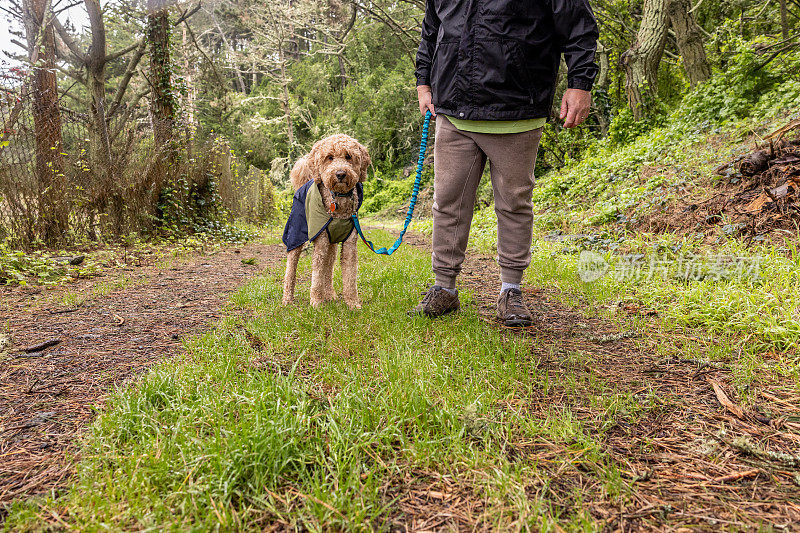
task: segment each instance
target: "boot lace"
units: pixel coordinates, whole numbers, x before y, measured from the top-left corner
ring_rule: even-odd
[[[527,309],[524,304],[521,292],[509,290],[506,295],[506,312],[517,315],[527,315]]]
[[[422,299],[421,304],[424,308],[428,305],[435,295],[437,291],[434,288],[430,288],[424,295],[423,299]]]

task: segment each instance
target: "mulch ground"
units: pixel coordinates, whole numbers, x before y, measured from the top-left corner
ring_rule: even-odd
[[[719,229],[726,235],[743,237],[748,244],[751,240],[765,240],[767,235],[775,234],[771,240],[776,240],[780,235],[796,237],[798,224],[800,220],[800,139],[781,139],[785,134],[800,129],[800,120],[796,120],[771,135],[768,141],[763,143],[753,151],[742,155],[718,167],[716,171],[721,178],[716,179],[707,197],[694,199],[694,192],[684,189],[676,200],[658,208],[654,208],[639,220],[636,226],[647,231],[664,232],[715,234]]]
[[[581,460],[578,443],[557,444],[543,439],[509,443],[508,458],[535,462],[544,474],[525,488],[529,495],[549,502],[555,512],[565,517],[586,511],[609,531],[750,530],[765,528],[800,531],[800,398],[794,386],[783,388],[789,378],[765,375],[749,386],[758,401],[748,407],[740,406],[728,366],[723,362],[702,362],[702,354],[682,353],[680,335],[666,340],[653,316],[644,331],[622,331],[619,325],[599,318],[588,317],[562,302],[561,295],[553,289],[522,287],[535,320],[526,330],[509,330],[509,334],[526,334],[534,338],[531,356],[543,372],[547,372],[552,386],[537,396],[515,398],[496,409],[542,419],[566,410],[597,440],[632,492],[609,496],[591,462]],[[423,524],[425,529],[490,530],[492,525],[483,522],[479,492],[451,480],[410,483],[407,496],[400,499],[404,523]],[[460,280],[473,293],[480,315],[494,327],[501,327],[494,319],[498,272],[494,257],[469,256]],[[618,412],[610,426],[601,406],[591,404],[590,395],[580,395],[582,389],[594,397],[624,394],[650,407],[640,413]],[[624,314],[651,316],[651,311],[631,307],[620,310]],[[413,235],[413,244],[426,247],[425,239]],[[672,346],[671,350],[656,350],[660,346]],[[579,384],[575,386],[563,386],[568,381]]]
[[[183,339],[202,330],[219,315],[230,293],[265,267],[276,266],[285,256],[281,246],[251,244],[211,254],[192,255],[160,269],[155,263],[130,269],[124,274],[133,281],[102,296],[91,297],[73,309],[57,303],[57,295],[67,289],[44,291],[40,289],[0,287],[0,323],[9,328],[13,345],[0,360],[0,503],[45,492],[64,485],[73,469],[76,437],[93,419],[107,394],[145,371],[156,362],[178,353]],[[93,286],[104,281],[103,277],[79,282],[66,288],[72,291],[90,291]],[[242,259],[256,257],[256,265],[243,264]],[[36,344],[56,342],[51,346],[35,349]]]

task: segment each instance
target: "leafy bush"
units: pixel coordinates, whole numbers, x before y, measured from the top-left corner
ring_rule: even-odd
[[[631,142],[656,127],[662,126],[664,122],[664,117],[661,112],[645,120],[636,121],[630,108],[624,107],[614,118],[609,128],[609,138],[612,144],[617,145],[624,145]]]
[[[754,120],[761,121],[785,116],[785,110],[800,108],[800,53],[782,55],[782,60],[759,68],[766,60],[753,52],[753,45],[735,37],[731,41],[726,69],[689,93],[671,115],[658,116],[647,123],[637,123],[627,108],[619,112],[612,122],[608,138],[594,143],[580,160],[567,159],[562,167],[539,177],[539,185],[534,192],[535,209],[543,213],[538,220],[547,229],[558,229],[561,224],[575,222],[591,225],[599,225],[625,220],[624,215],[634,208],[663,204],[667,200],[660,192],[664,185],[676,185],[703,171],[698,165],[698,154],[686,149],[704,139],[708,130],[739,122],[746,132],[752,128]],[[643,165],[656,167],[668,159],[677,171],[667,179],[664,173],[659,172],[641,181]],[[718,162],[725,157],[717,153],[712,158]]]
[[[771,107],[773,112],[796,104],[800,98],[800,86],[798,76],[800,65],[797,54],[790,54],[779,62],[765,64],[766,60],[763,56],[758,56],[753,49],[753,43],[747,43],[739,39],[733,39],[730,44],[729,59],[724,69],[686,96],[676,114],[676,118],[688,124],[709,126],[715,124],[723,124],[754,114],[756,104],[760,102],[771,102],[768,106],[761,105],[759,111],[763,112]]]

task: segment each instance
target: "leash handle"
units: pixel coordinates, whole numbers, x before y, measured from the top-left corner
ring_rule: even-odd
[[[425,155],[428,141],[428,131],[432,115],[430,111],[426,111],[423,125],[415,180],[407,214],[403,228],[398,238],[390,248],[383,247],[376,249],[371,241],[368,240],[364,235],[358,219],[357,213],[352,216],[353,221],[356,231],[362,240],[374,253],[382,255],[391,255],[401,244],[404,236],[411,222],[413,214],[417,201],[421,181]]]

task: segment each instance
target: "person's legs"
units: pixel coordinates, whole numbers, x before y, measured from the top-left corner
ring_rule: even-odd
[[[502,286],[497,305],[497,318],[508,327],[529,326],[533,320],[525,304],[519,287],[525,269],[530,265],[533,216],[531,199],[534,182],[534,171],[539,142],[541,137],[541,129],[516,134],[475,136],[475,140],[489,158],[496,213],[498,221],[498,240],[497,245]]]
[[[486,161],[486,156],[473,139],[474,134],[460,131],[444,116],[438,116],[436,120],[436,134],[434,150],[434,202],[433,206],[432,265],[436,285],[449,289],[455,288],[455,279],[460,272],[465,255],[478,186]]]
[[[501,135],[475,134],[475,140],[489,159],[496,213],[498,221],[498,240],[497,245],[501,278],[502,283],[518,286],[522,279],[524,271],[530,264],[533,217],[532,206],[532,192],[534,185],[534,171],[539,142],[541,137],[541,128],[527,132]]]

